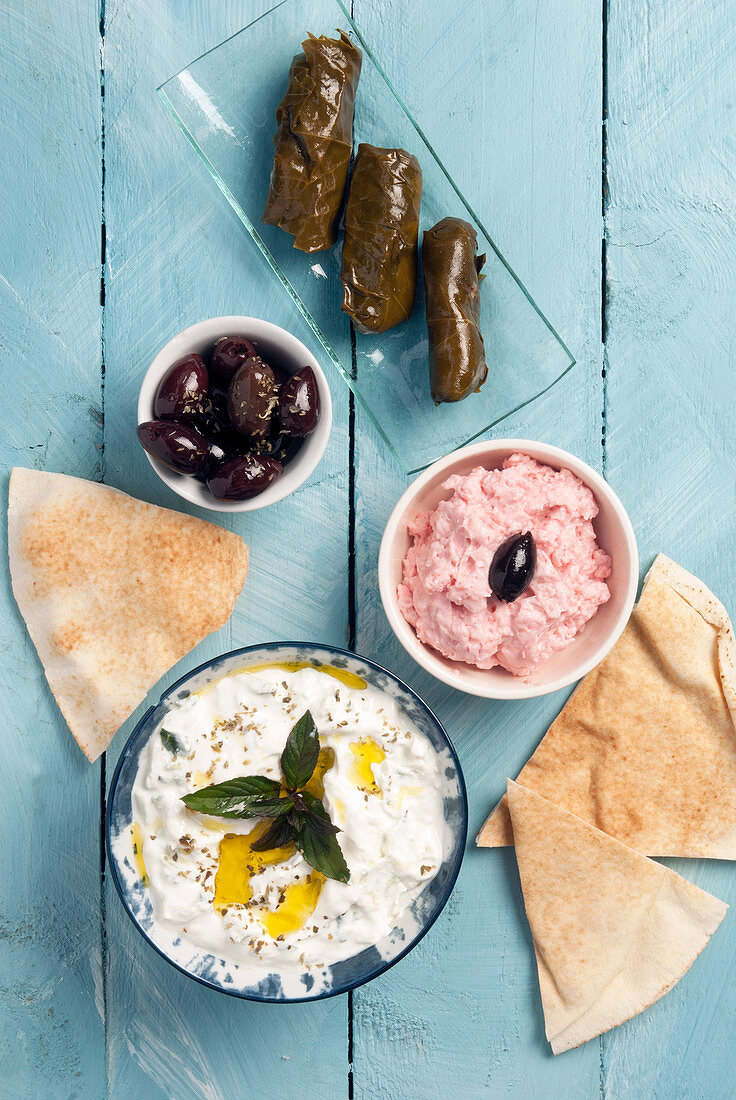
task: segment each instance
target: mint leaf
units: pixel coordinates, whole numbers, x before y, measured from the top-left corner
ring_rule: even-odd
[[[311,813],[302,814],[304,822],[302,831],[295,837],[296,847],[313,869],[322,873],[325,877],[345,883],[349,881],[350,873],[339,844],[335,836],[314,827]]]
[[[318,735],[311,712],[307,710],[296,723],[291,730],[281,757],[281,767],[288,789],[293,791],[304,786],[312,776],[318,760],[320,747]]]
[[[302,791],[299,796],[302,800],[305,808],[301,815],[305,822],[309,822],[311,826],[315,831],[334,835],[342,830],[333,823],[321,800],[308,792]]]
[[[184,747],[176,735],[163,727],[160,731],[160,737],[164,747],[174,755],[177,755],[184,752]]]
[[[278,780],[272,778],[256,775],[250,775],[241,777],[208,787],[202,789],[202,791],[216,791],[225,794],[259,795],[261,794],[276,795],[281,791],[281,786]]]
[[[264,851],[282,848],[294,841],[295,833],[294,827],[289,820],[290,815],[282,816],[274,819],[266,832],[258,840],[251,842],[250,846],[253,851]]]
[[[228,818],[276,817],[287,813],[293,806],[293,799],[273,797],[263,795],[243,796],[228,796],[219,794],[211,788],[206,788],[201,791],[183,796],[182,801],[191,809],[204,814]]]
[[[294,807],[293,798],[280,798],[280,784],[275,780],[260,776],[247,776],[206,787],[182,797],[182,801],[191,809],[206,814],[231,818],[244,818],[260,816],[275,817],[287,812]]]

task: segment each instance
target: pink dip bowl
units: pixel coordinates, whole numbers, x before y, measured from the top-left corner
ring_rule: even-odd
[[[443,683],[469,694],[496,699],[520,699],[541,696],[566,687],[583,677],[607,655],[625,627],[635,602],[638,583],[638,554],[632,525],[619,498],[600,475],[574,455],[547,444],[517,438],[484,441],[459,449],[434,463],[416,478],[398,502],[387,523],[380,548],[378,574],[381,598],[390,626],[404,648],[416,662]],[[505,458],[519,451],[551,467],[569,469],[593,491],[600,511],[593,522],[598,544],[612,556],[612,574],[608,581],[611,597],[566,647],[540,666],[527,680],[500,668],[483,670],[448,659],[420,641],[398,608],[397,587],[402,578],[402,562],[410,544],[407,525],[418,513],[434,509],[440,501],[451,496],[441,486],[452,474],[466,474],[480,464],[489,469],[501,467]]]

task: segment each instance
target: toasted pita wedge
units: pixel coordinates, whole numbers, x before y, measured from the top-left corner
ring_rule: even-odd
[[[114,733],[161,676],[206,636],[227,622],[248,571],[248,549],[239,537],[213,524],[136,500],[110,487],[67,476],[18,468],[11,472],[8,517],[9,558],[13,592],[42,662],[49,685],[76,741],[91,761],[106,749]]]
[[[685,974],[720,923],[729,906],[665,868],[524,787],[509,780],[508,798],[525,907],[534,943],[547,1036],[555,1054],[571,1049],[636,1015],[660,998]]]
[[[726,610],[701,581],[662,555],[658,556],[647,577],[641,597],[623,634],[609,656],[583,680],[519,775],[520,782],[644,854],[653,855],[736,859],[736,642]],[[476,838],[479,846],[494,847],[513,843],[505,797],[490,816]]]

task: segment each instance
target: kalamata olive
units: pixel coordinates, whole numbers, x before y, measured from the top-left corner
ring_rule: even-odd
[[[271,369],[274,375],[277,388],[281,389],[281,388],[287,381],[290,376],[287,372],[270,362]]]
[[[208,489],[217,500],[242,500],[251,498],[260,494],[282,474],[282,465],[273,458],[252,454],[230,459],[218,467],[207,480]]]
[[[230,459],[244,456],[254,450],[251,441],[230,427],[223,431],[217,431],[213,434],[202,429],[200,434],[204,436],[209,449],[207,461],[203,470],[198,476],[205,481],[219,465]]]
[[[492,592],[500,601],[513,602],[521,596],[530,584],[536,570],[536,546],[531,532],[511,536],[500,545],[494,555],[489,571],[489,584]]]
[[[228,389],[227,408],[231,424],[235,429],[243,434],[256,438],[265,438],[271,433],[272,413],[278,402],[278,393],[273,372],[268,364],[263,363],[260,359],[250,359],[240,366],[233,377]]]
[[[320,406],[319,392],[316,378],[311,367],[307,366],[291,376],[282,387],[279,396],[278,421],[281,431],[290,435],[302,437],[313,431],[318,422]]]
[[[215,385],[210,387],[209,394],[211,411],[218,423],[223,428],[231,428],[230,420],[227,409],[227,386],[224,388]]]
[[[209,449],[204,467],[196,476],[201,480],[205,481],[214,473],[217,468],[230,458],[237,456],[237,452],[234,452],[227,449],[218,440],[207,439],[206,441]]]
[[[154,402],[154,415],[156,419],[175,419],[185,422],[192,423],[201,412],[207,399],[208,380],[208,371],[202,358],[196,354],[190,354],[180,359],[166,372],[159,385]]]
[[[138,437],[145,450],[168,467],[178,472],[195,475],[203,471],[208,459],[209,446],[205,438],[191,426],[173,421],[155,420],[139,424],[138,429]]]
[[[259,455],[276,458],[282,466],[286,466],[295,456],[301,448],[304,438],[278,434],[263,440],[254,440],[252,444],[252,450]]]
[[[217,386],[210,386],[205,404],[195,422],[195,428],[210,440],[216,439],[224,445],[223,440],[234,438],[238,434],[231,425],[228,413],[228,397],[227,390],[221,389]],[[240,448],[233,453],[239,453],[244,449]]]
[[[216,385],[211,385],[209,390],[202,417],[200,418],[203,433],[210,436],[231,429],[230,421],[227,412],[227,391],[221,389]]]
[[[213,373],[227,386],[239,367],[246,361],[257,357],[257,350],[251,341],[243,337],[236,336],[234,337],[224,337],[217,341],[213,352],[211,364]]]

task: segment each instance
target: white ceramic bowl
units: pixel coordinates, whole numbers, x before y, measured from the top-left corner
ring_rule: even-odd
[[[631,615],[638,586],[638,554],[632,525],[620,500],[603,478],[584,462],[564,450],[541,443],[516,438],[485,441],[459,449],[433,464],[412,483],[398,502],[387,523],[380,548],[378,571],[381,600],[390,624],[399,641],[417,663],[441,681],[468,694],[497,699],[522,699],[548,694],[574,683],[598,664],[612,648]],[[451,474],[467,474],[478,465],[497,469],[509,455],[518,451],[539,461],[556,468],[568,468],[593,490],[600,510],[593,523],[599,545],[611,555],[613,566],[608,584],[612,595],[567,647],[550,658],[527,680],[499,668],[483,670],[444,658],[439,652],[421,642],[398,608],[397,587],[402,577],[402,562],[410,544],[406,526],[418,513],[434,509],[440,501],[451,495],[441,486]]]
[[[291,374],[305,366],[310,365],[317,380],[320,398],[320,416],[315,430],[307,436],[299,452],[285,468],[282,476],[262,493],[248,500],[227,502],[216,500],[203,483],[190,476],[173,471],[146,453],[152,467],[164,483],[181,497],[203,508],[223,512],[244,512],[257,510],[280,501],[301,486],[313,472],[325,451],[332,424],[332,402],[326,378],[317,360],[300,340],[279,326],[259,318],[243,316],[223,316],[202,321],[185,329],[170,340],[156,355],[146,373],[140,389],[137,414],[139,424],[153,419],[154,400],[160,382],[167,371],[177,360],[190,353],[200,354],[206,359],[217,339],[222,336],[244,336],[252,341],[263,358]]]

